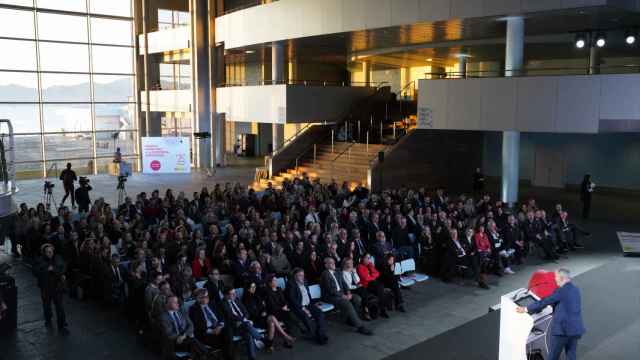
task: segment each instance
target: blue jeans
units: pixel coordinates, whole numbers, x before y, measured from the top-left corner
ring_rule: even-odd
[[[580,337],[578,336],[561,336],[553,335],[551,338],[551,347],[549,353],[549,360],[559,360],[561,354],[564,350],[566,360],[576,360],[577,343]]]
[[[247,352],[249,356],[249,359],[255,359],[257,351],[255,343],[255,340],[258,340],[262,338],[262,335],[257,331],[255,327],[247,322],[243,321],[240,325],[239,328],[242,337],[245,341],[247,348]]]

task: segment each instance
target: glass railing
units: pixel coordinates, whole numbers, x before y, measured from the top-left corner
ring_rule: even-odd
[[[364,82],[342,81],[311,80],[256,80],[254,81],[233,81],[222,84],[218,87],[250,86],[275,85],[285,85],[308,86],[328,86],[351,87],[374,87],[378,88],[389,84],[386,82]]]
[[[223,15],[253,7],[278,1],[280,0],[247,0],[236,6],[228,7],[230,8],[225,8]]]
[[[610,65],[594,67],[543,67],[537,68],[531,67],[520,70],[507,70],[503,69],[499,70],[481,71],[451,72],[436,72],[424,73],[424,79],[458,79],[485,78],[506,77],[508,72],[510,77],[556,76],[577,75],[617,74],[640,73],[640,64],[629,64],[627,65]]]

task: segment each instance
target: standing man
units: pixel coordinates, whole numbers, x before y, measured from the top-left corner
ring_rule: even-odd
[[[591,181],[591,174],[586,174],[583,179],[581,186],[581,200],[583,204],[583,211],[582,213],[583,219],[588,219],[590,214],[591,202],[592,194],[596,185]]]
[[[65,263],[61,256],[54,254],[54,246],[49,243],[42,245],[42,256],[37,262],[34,270],[38,280],[38,285],[41,291],[41,295],[46,327],[51,327],[52,315],[51,305],[54,304],[56,312],[56,316],[59,333],[62,335],[69,335],[63,303],[63,292],[65,280]]]
[[[550,304],[554,309],[551,327],[551,346],[549,352],[549,360],[560,360],[560,354],[564,351],[567,360],[575,360],[576,356],[577,342],[585,332],[581,312],[581,297],[579,289],[571,282],[571,275],[569,270],[565,269],[560,269],[555,272],[555,279],[558,287],[552,295],[540,301],[533,303],[526,307],[518,307],[517,311],[521,313],[535,313],[540,311]]]
[[[480,168],[476,168],[475,172],[473,176],[473,190],[474,194],[479,195],[484,191],[485,185],[485,178],[483,174],[482,173]]]
[[[85,177],[81,176],[79,180],[79,188],[75,190],[75,199],[77,203],[79,208],[79,212],[84,212],[84,213],[88,212],[91,204],[91,200],[89,194],[92,188],[89,184],[89,180]]]
[[[75,202],[74,183],[77,179],[76,173],[70,168],[72,167],[71,163],[67,163],[66,169],[62,171],[59,178],[63,183],[63,187],[65,191],[65,195],[62,199],[60,206],[61,207],[63,206],[68,196],[72,197],[71,198],[72,206],[75,210]]]

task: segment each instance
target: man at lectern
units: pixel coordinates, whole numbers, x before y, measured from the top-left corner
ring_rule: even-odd
[[[518,307],[517,311],[521,313],[535,313],[540,311],[550,304],[554,308],[553,317],[550,331],[551,333],[551,341],[548,360],[560,360],[560,354],[564,351],[567,360],[575,360],[576,356],[577,342],[585,332],[581,312],[581,298],[580,291],[571,281],[571,275],[569,270],[565,269],[560,269],[555,272],[555,277],[558,288],[550,296],[532,304],[526,307]]]

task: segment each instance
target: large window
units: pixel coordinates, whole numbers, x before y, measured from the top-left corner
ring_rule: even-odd
[[[112,158],[116,147],[120,147],[123,157],[137,164],[137,142],[138,134],[136,110],[131,0],[0,0],[0,50],[0,118],[6,118],[12,121],[16,135],[16,169],[20,177],[56,176],[68,161],[75,165],[80,174],[102,173]],[[19,9],[11,5],[25,7]]]

